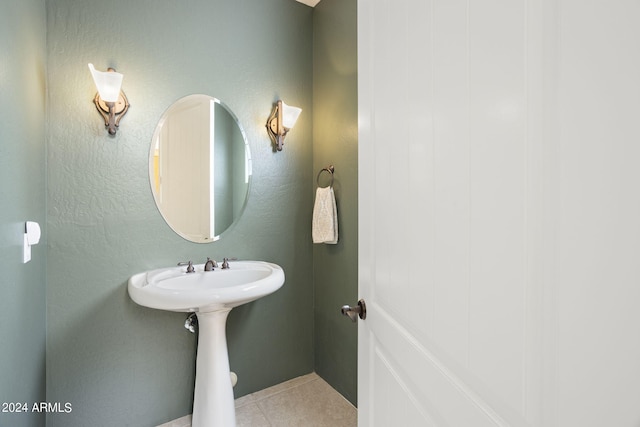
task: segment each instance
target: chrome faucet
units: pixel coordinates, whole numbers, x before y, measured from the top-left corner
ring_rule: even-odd
[[[180,262],[176,265],[180,266],[184,266],[187,265],[187,268],[186,273],[193,273],[195,272],[195,268],[193,266],[191,261],[187,261],[185,262]]]
[[[217,262],[207,257],[207,260],[204,267],[204,271],[214,271],[214,268],[217,268],[218,266]]]

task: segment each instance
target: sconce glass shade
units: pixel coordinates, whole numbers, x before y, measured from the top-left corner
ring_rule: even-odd
[[[283,126],[287,129],[291,129],[295,124],[298,118],[302,111],[302,109],[297,107],[290,106],[282,102],[282,122]]]
[[[88,65],[101,99],[106,102],[117,102],[120,94],[123,78],[123,74],[112,71],[104,72],[99,71],[94,68],[93,64],[89,63]]]
[[[266,125],[268,133],[277,151],[281,151],[284,143],[284,139],[288,132],[293,127],[301,113],[302,109],[297,107],[287,106],[282,100],[278,100],[274,107]]]
[[[89,62],[88,66],[98,91],[94,98],[94,103],[99,114],[103,117],[104,121],[110,135],[115,135],[121,119],[126,113],[130,105],[125,94],[121,91],[121,87],[123,79],[123,74],[115,72],[114,69],[109,68],[107,72],[97,71],[93,65]]]

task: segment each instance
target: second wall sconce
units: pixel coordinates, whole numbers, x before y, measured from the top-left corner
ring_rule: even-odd
[[[266,125],[268,133],[278,151],[282,151],[285,137],[289,131],[295,124],[302,110],[301,108],[290,106],[286,104],[282,101],[278,100],[274,107]]]
[[[94,102],[98,111],[104,119],[109,135],[115,135],[121,119],[126,113],[130,105],[124,93],[121,89],[123,74],[115,72],[115,69],[109,68],[107,72],[102,72],[95,69],[93,64],[89,63],[88,65],[98,91],[94,99]]]

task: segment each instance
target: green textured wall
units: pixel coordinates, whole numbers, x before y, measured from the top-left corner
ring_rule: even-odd
[[[27,403],[30,412],[34,403],[45,400],[45,279],[46,257],[45,200],[45,77],[46,45],[44,0],[23,0],[18,2],[0,2],[0,272],[0,386],[0,403],[9,402]],[[41,225],[43,234],[39,245],[32,247],[32,260],[26,264],[21,261],[25,220],[37,221]],[[0,412],[0,426],[22,427],[44,425],[44,414],[22,413],[15,414]]]
[[[313,20],[314,29],[313,120],[313,166],[314,170],[313,183],[315,189],[317,172],[331,163],[335,166],[334,190],[337,202],[339,227],[339,242],[335,245],[315,244],[313,250],[314,278],[314,331],[315,371],[355,405],[357,398],[357,325],[340,315],[340,307],[345,304],[354,305],[357,301],[357,267],[358,263],[357,204],[357,138],[358,130],[357,107],[357,0],[322,0],[315,8]],[[327,185],[326,174],[321,177],[321,185]]]
[[[47,400],[72,403],[71,414],[48,414],[47,426],[153,426],[191,413],[196,341],[183,327],[185,315],[142,308],[130,301],[126,289],[127,279],[134,273],[187,260],[203,262],[207,256],[218,259],[231,256],[276,262],[284,268],[287,282],[277,293],[232,311],[227,324],[231,368],[238,374],[237,397],[313,370],[313,312],[299,309],[313,299],[312,252],[309,224],[313,200],[309,189],[312,176],[312,9],[291,0],[180,0],[47,0],[47,15],[49,99],[47,219],[49,230],[47,313]],[[154,204],[148,180],[148,153],[153,131],[164,110],[178,98],[195,93],[209,94],[225,102],[237,115],[248,136],[253,158],[253,179],[246,211],[237,225],[212,244],[194,244],[181,239],[164,223]],[[115,138],[108,136],[92,103],[95,90],[86,64],[92,61],[99,70],[111,66],[125,74],[123,87],[132,105]],[[280,97],[304,110],[283,151],[274,154],[264,126],[273,102]]]

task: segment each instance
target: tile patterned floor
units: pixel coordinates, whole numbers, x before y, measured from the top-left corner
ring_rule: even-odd
[[[316,374],[312,373],[274,386],[264,390],[236,399],[236,415],[237,427],[283,427],[294,426],[317,427],[355,427],[357,423],[357,409]],[[190,415],[157,427],[191,427]]]

